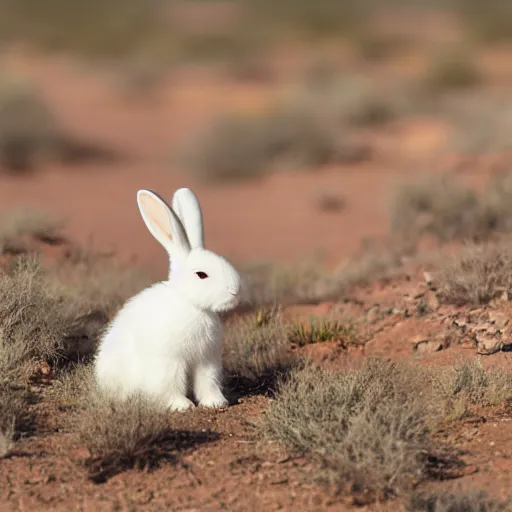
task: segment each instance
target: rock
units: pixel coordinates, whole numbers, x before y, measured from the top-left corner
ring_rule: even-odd
[[[481,308],[476,309],[472,310],[469,313],[469,321],[472,322],[478,321],[483,314],[485,313],[485,309]]]
[[[483,355],[491,355],[502,350],[503,342],[499,339],[495,337],[484,334],[479,333],[476,337],[477,347],[477,353]]]
[[[415,300],[417,300],[422,298],[425,296],[426,292],[425,290],[418,290],[414,292],[411,295],[410,299]]]
[[[424,335],[415,335],[411,340],[411,342],[413,345],[414,346],[419,344],[428,342],[429,341],[429,337]]]
[[[424,270],[423,275],[424,279],[427,285],[432,285],[433,281],[434,281],[432,276],[429,272],[425,271]]]
[[[428,308],[432,311],[436,311],[440,306],[439,300],[435,294],[431,293],[429,293],[426,300]]]
[[[496,329],[491,323],[485,322],[481,322],[471,327],[472,330],[478,332],[486,332],[490,334],[494,334],[496,333]]]
[[[428,353],[440,351],[443,349],[443,343],[439,341],[433,340],[431,340],[426,343],[422,343],[417,346],[416,349],[419,353]]]
[[[476,340],[472,338],[463,338],[461,342],[457,345],[461,348],[464,349],[472,349],[476,348]]]
[[[381,315],[379,306],[372,306],[367,312],[366,314],[366,318],[367,322],[372,323],[374,323],[378,321]]]
[[[505,313],[497,311],[493,311],[489,313],[489,320],[499,331],[503,332],[505,328],[509,322],[509,318]]]
[[[417,335],[411,339],[413,351],[416,351],[420,353],[427,353],[439,351],[443,349],[443,342],[438,339],[430,339],[422,335]]]
[[[453,323],[458,327],[461,328],[463,328],[467,326],[467,324],[466,320],[460,319],[455,319]]]

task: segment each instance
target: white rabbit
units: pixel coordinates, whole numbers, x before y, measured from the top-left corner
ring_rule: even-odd
[[[137,194],[138,207],[148,229],[169,254],[171,265],[168,280],[154,284],[128,300],[107,329],[101,341],[95,361],[95,378],[100,387],[123,398],[134,392],[141,392],[160,400],[173,410],[185,409],[195,405],[187,397],[190,382],[199,405],[213,407],[226,406],[227,401],[221,390],[222,366],[222,325],[219,313],[233,309],[239,302],[241,283],[239,274],[224,258],[204,248],[203,221],[198,199],[192,191],[182,187],[174,195],[171,209],[157,194],[147,190],[139,190]]]

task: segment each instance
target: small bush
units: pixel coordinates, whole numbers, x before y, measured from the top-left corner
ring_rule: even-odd
[[[484,191],[482,200],[489,219],[492,221],[492,225],[496,231],[509,232],[512,228],[512,172],[499,172],[490,178]]]
[[[404,105],[399,104],[395,99],[391,97],[391,93],[377,87],[366,80],[355,78],[341,83],[337,92],[333,90],[333,94],[339,95],[339,106],[341,118],[348,124],[357,127],[371,127],[384,125],[392,121],[400,115]],[[335,99],[332,104],[336,104]]]
[[[275,311],[270,310],[266,312],[262,310],[248,318],[236,321],[227,329],[224,341],[224,365],[227,389],[236,394],[274,394],[278,379],[286,377],[291,370],[301,364],[300,359],[291,352],[289,347],[286,327],[281,321],[279,314]]]
[[[461,53],[449,53],[441,56],[437,56],[432,60],[424,78],[425,86],[431,91],[441,92],[472,88],[483,83],[483,78],[479,69],[471,58]]]
[[[0,167],[9,172],[29,172],[41,164],[52,159],[68,163],[79,163],[84,161],[105,160],[111,161],[120,158],[119,154],[92,143],[75,139],[66,135],[52,111],[36,89],[29,84],[19,80],[12,79],[0,81]]]
[[[213,435],[209,433],[202,433],[173,431],[170,427],[170,415],[164,406],[140,395],[133,395],[122,401],[116,399],[92,389],[83,409],[75,417],[75,429],[90,452],[90,456],[86,462],[90,477],[95,483],[103,482],[112,476],[127,469],[154,469],[164,462],[177,463],[176,451],[213,439]]]
[[[505,512],[509,510],[510,504],[501,503],[488,497],[484,491],[471,490],[466,492],[450,493],[444,492],[423,494],[418,492],[413,495],[406,507],[406,512]]]
[[[443,105],[442,110],[453,126],[453,131],[446,144],[446,150],[452,153],[455,152],[462,155],[477,158],[488,155],[501,155],[512,148],[512,142],[508,134],[512,128],[512,105],[509,98],[490,98],[485,101],[478,101],[474,95],[461,95],[457,97],[453,96]]]
[[[486,370],[478,358],[469,362],[454,366],[452,373],[453,378],[451,388],[454,396],[461,395],[464,401],[474,405],[483,406],[488,406],[499,405],[503,403],[510,403],[512,399],[512,373],[507,372],[500,370]]]
[[[321,114],[327,119],[332,119],[343,126],[358,128],[380,127],[392,121],[408,111],[409,105],[409,99],[406,94],[389,88],[381,84],[379,88],[365,77],[357,74],[353,75],[333,74],[320,80],[311,80],[309,71],[304,85],[298,88],[298,98],[311,109]]]
[[[185,165],[205,180],[212,181],[240,180],[258,176],[282,168],[310,169],[339,161],[355,158],[355,153],[353,149],[341,143],[336,124],[322,118],[308,105],[297,105],[278,107],[269,113],[256,116],[230,115],[216,119],[201,133],[189,141],[184,150],[182,158]]]
[[[460,254],[453,256],[439,272],[439,289],[438,294],[441,300],[458,305],[468,304],[473,305],[482,305],[500,296],[504,293],[512,297],[512,277],[510,270],[512,263],[512,246],[508,243],[477,245],[472,244],[465,247]]]
[[[263,430],[268,437],[278,440],[298,450],[316,454],[327,467],[329,478],[338,483],[351,482],[353,489],[376,491],[389,494],[410,486],[425,476],[427,463],[426,456],[430,449],[429,428],[437,414],[429,402],[428,395],[421,389],[424,384],[418,375],[392,363],[370,359],[359,370],[349,370],[342,373],[330,373],[322,369],[307,367],[292,373],[286,383],[280,386],[276,398],[269,407],[263,425]]]
[[[60,130],[53,114],[37,92],[26,84],[13,81],[0,83],[0,165],[11,171],[26,171],[32,168],[36,162],[56,151],[61,137]]]
[[[413,182],[404,183],[399,186],[392,197],[390,205],[390,220],[392,234],[412,247],[416,244],[421,236],[427,234],[433,236],[442,243],[450,242],[457,239],[474,238],[486,238],[494,231],[497,225],[496,213],[488,208],[484,200],[474,191],[466,187],[449,174],[426,176]]]

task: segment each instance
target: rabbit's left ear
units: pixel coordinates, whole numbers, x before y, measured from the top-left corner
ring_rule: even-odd
[[[174,193],[172,204],[172,208],[176,213],[180,219],[186,232],[188,240],[192,249],[199,248],[204,249],[204,238],[203,217],[198,198],[189,188],[180,188]]]
[[[137,192],[137,201],[141,215],[148,229],[153,236],[167,251],[171,257],[177,253],[188,253],[190,250],[190,245],[184,228],[180,220],[173,210],[164,202],[162,198],[155,193],[146,189],[142,189]]]

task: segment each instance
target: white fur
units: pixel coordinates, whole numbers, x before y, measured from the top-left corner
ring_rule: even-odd
[[[197,199],[189,189],[181,189],[173,202],[178,215],[157,196],[149,191],[139,191],[139,207],[150,232],[168,251],[172,266],[168,281],[157,283],[128,300],[113,321],[102,338],[95,362],[96,379],[101,388],[116,393],[122,398],[139,391],[164,402],[173,410],[185,409],[194,405],[186,396],[191,389],[199,405],[214,407],[228,405],[221,389],[222,365],[221,358],[222,324],[218,313],[235,307],[239,301],[240,279],[235,269],[223,258],[202,247],[202,218]],[[207,273],[209,278],[201,279],[196,275],[198,271]],[[194,248],[188,241],[189,229],[194,242]],[[167,239],[164,234],[169,228],[173,235]],[[163,218],[164,212],[170,219]]]

